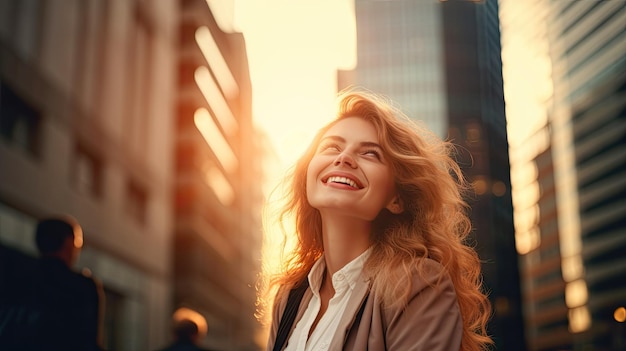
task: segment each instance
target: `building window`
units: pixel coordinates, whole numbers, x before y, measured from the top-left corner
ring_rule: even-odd
[[[33,256],[38,254],[35,244],[34,236],[37,220],[30,215],[20,211],[5,203],[0,202],[0,243],[11,246]]]
[[[138,223],[143,224],[146,222],[146,218],[148,198],[148,193],[145,187],[138,183],[138,182],[131,179],[127,184],[127,211],[131,217],[135,219]]]
[[[136,2],[134,6],[134,18],[128,29],[127,42],[128,48],[127,52],[126,67],[127,72],[125,85],[126,93],[126,105],[127,117],[124,122],[124,130],[126,134],[130,152],[134,154],[145,154],[147,147],[149,129],[145,128],[149,123],[151,100],[151,94],[153,86],[152,69],[153,52],[154,48],[155,25],[154,20],[150,15],[148,4],[143,2]]]
[[[77,52],[75,70],[75,84],[77,88],[77,95],[87,112],[86,117],[101,116],[103,88],[107,78],[106,74],[107,70],[106,62],[107,48],[107,35],[110,5],[108,0],[93,0],[91,1],[81,1],[77,3],[79,13],[78,18],[78,25]]]
[[[34,156],[39,156],[41,145],[41,116],[39,112],[32,107],[20,97],[7,85],[0,82],[0,133],[3,138],[27,151]]]
[[[104,287],[105,296],[104,327],[104,346],[108,349],[122,349],[124,346],[124,331],[122,327],[124,324],[124,307],[127,297],[120,293],[111,289],[107,286]]]
[[[79,193],[98,198],[102,196],[103,180],[103,161],[100,156],[83,145],[77,144],[75,151],[75,155],[74,172],[71,173],[74,178],[74,182]]]
[[[43,17],[45,4],[40,0],[32,0],[28,1],[18,0],[0,1],[0,35],[8,49],[20,59],[29,62],[37,59],[41,42]]]

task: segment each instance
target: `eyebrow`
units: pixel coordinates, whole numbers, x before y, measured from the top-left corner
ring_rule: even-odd
[[[359,143],[360,147],[373,147],[382,150],[382,148],[378,143],[367,141]],[[320,140],[320,143],[328,139],[329,139],[345,143],[346,141],[343,137],[330,135],[325,137]]]

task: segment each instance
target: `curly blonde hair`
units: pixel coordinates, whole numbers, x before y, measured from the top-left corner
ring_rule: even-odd
[[[392,168],[398,193],[404,205],[404,213],[395,216],[385,209],[374,219],[372,237],[373,249],[363,271],[372,278],[372,289],[383,298],[383,303],[389,306],[405,302],[411,288],[402,282],[410,281],[411,271],[416,269],[420,272],[420,258],[429,258],[440,263],[454,284],[463,321],[463,332],[461,350],[474,351],[485,350],[492,342],[486,331],[491,309],[490,302],[481,289],[482,284],[479,258],[475,250],[465,242],[471,229],[471,223],[466,213],[468,207],[462,196],[468,188],[459,166],[452,158],[453,145],[440,139],[427,129],[408,118],[380,95],[351,89],[339,93],[337,118],[319,131],[309,147],[295,165],[288,177],[285,201],[278,218],[281,223],[289,219],[295,220],[295,247],[282,262],[281,273],[272,277],[268,288],[279,286],[294,286],[306,278],[312,266],[323,253],[322,230],[320,212],[308,203],[306,192],[307,168],[323,135],[338,121],[348,117],[359,117],[372,123],[378,132],[378,138],[384,153]]]

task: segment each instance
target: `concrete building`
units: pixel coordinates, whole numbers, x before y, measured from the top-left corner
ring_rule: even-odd
[[[208,348],[222,350],[257,350],[261,348],[256,339],[261,332],[259,324],[255,318],[256,282],[261,263],[262,225],[261,220],[262,190],[261,149],[252,123],[251,102],[251,86],[243,34],[227,32],[220,27],[205,0],[181,0],[179,69],[176,134],[175,235],[173,247],[175,251],[175,280],[174,305],[195,309],[207,318],[209,332],[204,344]]]
[[[560,2],[500,0],[505,87],[511,156],[513,194],[517,248],[520,254],[525,320],[529,350],[569,349],[574,350],[620,350],[626,347],[625,305],[626,287],[626,200],[626,30],[626,1],[584,1]]]
[[[155,349],[167,341],[169,331],[172,261],[170,257],[170,243],[174,218],[171,210],[174,160],[172,151],[174,122],[178,28],[178,7],[176,1],[35,1],[1,0],[0,5],[0,170],[0,242],[32,255],[36,254],[33,240],[35,220],[52,214],[67,213],[77,218],[84,228],[85,245],[78,266],[88,268],[103,282],[106,294],[106,347],[115,350],[136,350]]]
[[[498,349],[525,350],[524,343],[518,265],[515,248],[507,140],[501,69],[498,6],[496,0],[478,1],[456,0],[445,1],[427,0],[414,1],[410,0],[395,1],[355,0],[357,31],[357,69],[339,73],[340,88],[353,84],[387,95],[410,117],[424,122],[441,137],[450,139],[460,147],[457,157],[468,179],[472,182],[476,195],[468,201],[472,208],[470,214],[474,228],[473,236],[479,255],[483,261],[484,283],[494,307],[494,315],[488,327]]]
[[[104,283],[106,295],[106,348],[114,350],[154,350],[171,342],[170,318],[178,307],[189,307],[206,317],[210,330],[202,343],[205,347],[228,350],[257,350],[258,324],[255,318],[256,277],[260,267],[261,243],[261,153],[252,123],[250,82],[244,39],[240,33],[226,33],[219,28],[205,0],[128,1],[23,1],[1,0],[0,5],[0,128],[0,243],[35,256],[34,227],[38,218],[59,213],[71,214],[79,220],[85,230],[85,245],[78,266],[87,268]]]

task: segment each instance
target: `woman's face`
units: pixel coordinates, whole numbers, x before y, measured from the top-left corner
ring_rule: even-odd
[[[376,217],[381,210],[392,203],[396,194],[394,180],[390,165],[386,159],[378,139],[377,131],[372,123],[358,117],[348,117],[339,121],[329,129],[322,137],[313,157],[309,163],[307,171],[307,197],[311,206],[317,209],[323,214],[338,214],[352,216],[371,221]]]

